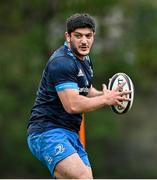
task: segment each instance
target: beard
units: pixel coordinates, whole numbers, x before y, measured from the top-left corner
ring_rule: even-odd
[[[70,42],[70,46],[72,51],[77,57],[82,58],[89,54],[90,53],[85,54],[81,54],[78,50],[76,46],[75,47],[74,43]]]

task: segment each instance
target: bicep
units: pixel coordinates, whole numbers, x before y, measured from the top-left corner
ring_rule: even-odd
[[[62,90],[58,92],[57,92],[61,102],[64,108],[68,113],[72,113],[73,109],[73,105],[77,100],[79,97],[79,93],[78,89],[64,89],[66,90]]]

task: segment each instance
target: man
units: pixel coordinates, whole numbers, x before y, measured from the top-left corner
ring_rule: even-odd
[[[93,177],[91,168],[86,151],[85,150],[80,142],[78,134],[80,127],[83,112],[92,111],[102,107],[118,104],[118,105],[122,106],[120,102],[124,100],[129,101],[124,95],[131,92],[120,92],[120,86],[110,92],[104,84],[102,92],[97,90],[92,86],[92,76],[93,78],[92,64],[89,55],[94,40],[95,32],[95,21],[89,14],[75,14],[67,19],[67,32],[65,32],[65,37],[66,41],[63,46],[62,46],[53,53],[45,67],[39,86],[35,103],[32,109],[28,127],[28,144],[31,151],[34,155],[48,167],[53,177],[59,178],[88,179],[92,179]]]

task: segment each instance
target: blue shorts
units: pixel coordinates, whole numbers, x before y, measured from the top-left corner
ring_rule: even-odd
[[[31,151],[35,157],[41,161],[47,166],[53,177],[54,177],[54,169],[57,163],[67,157],[74,153],[78,153],[78,154],[84,163],[86,165],[90,167],[90,163],[88,159],[87,153],[85,151],[83,146],[80,142],[78,134],[74,132],[64,129],[60,128],[56,128],[58,129],[55,129],[40,133],[34,133],[28,136],[28,145]]]

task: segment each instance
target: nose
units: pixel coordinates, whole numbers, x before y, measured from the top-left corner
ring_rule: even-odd
[[[86,44],[87,43],[87,39],[86,36],[82,36],[81,42],[82,44]]]

